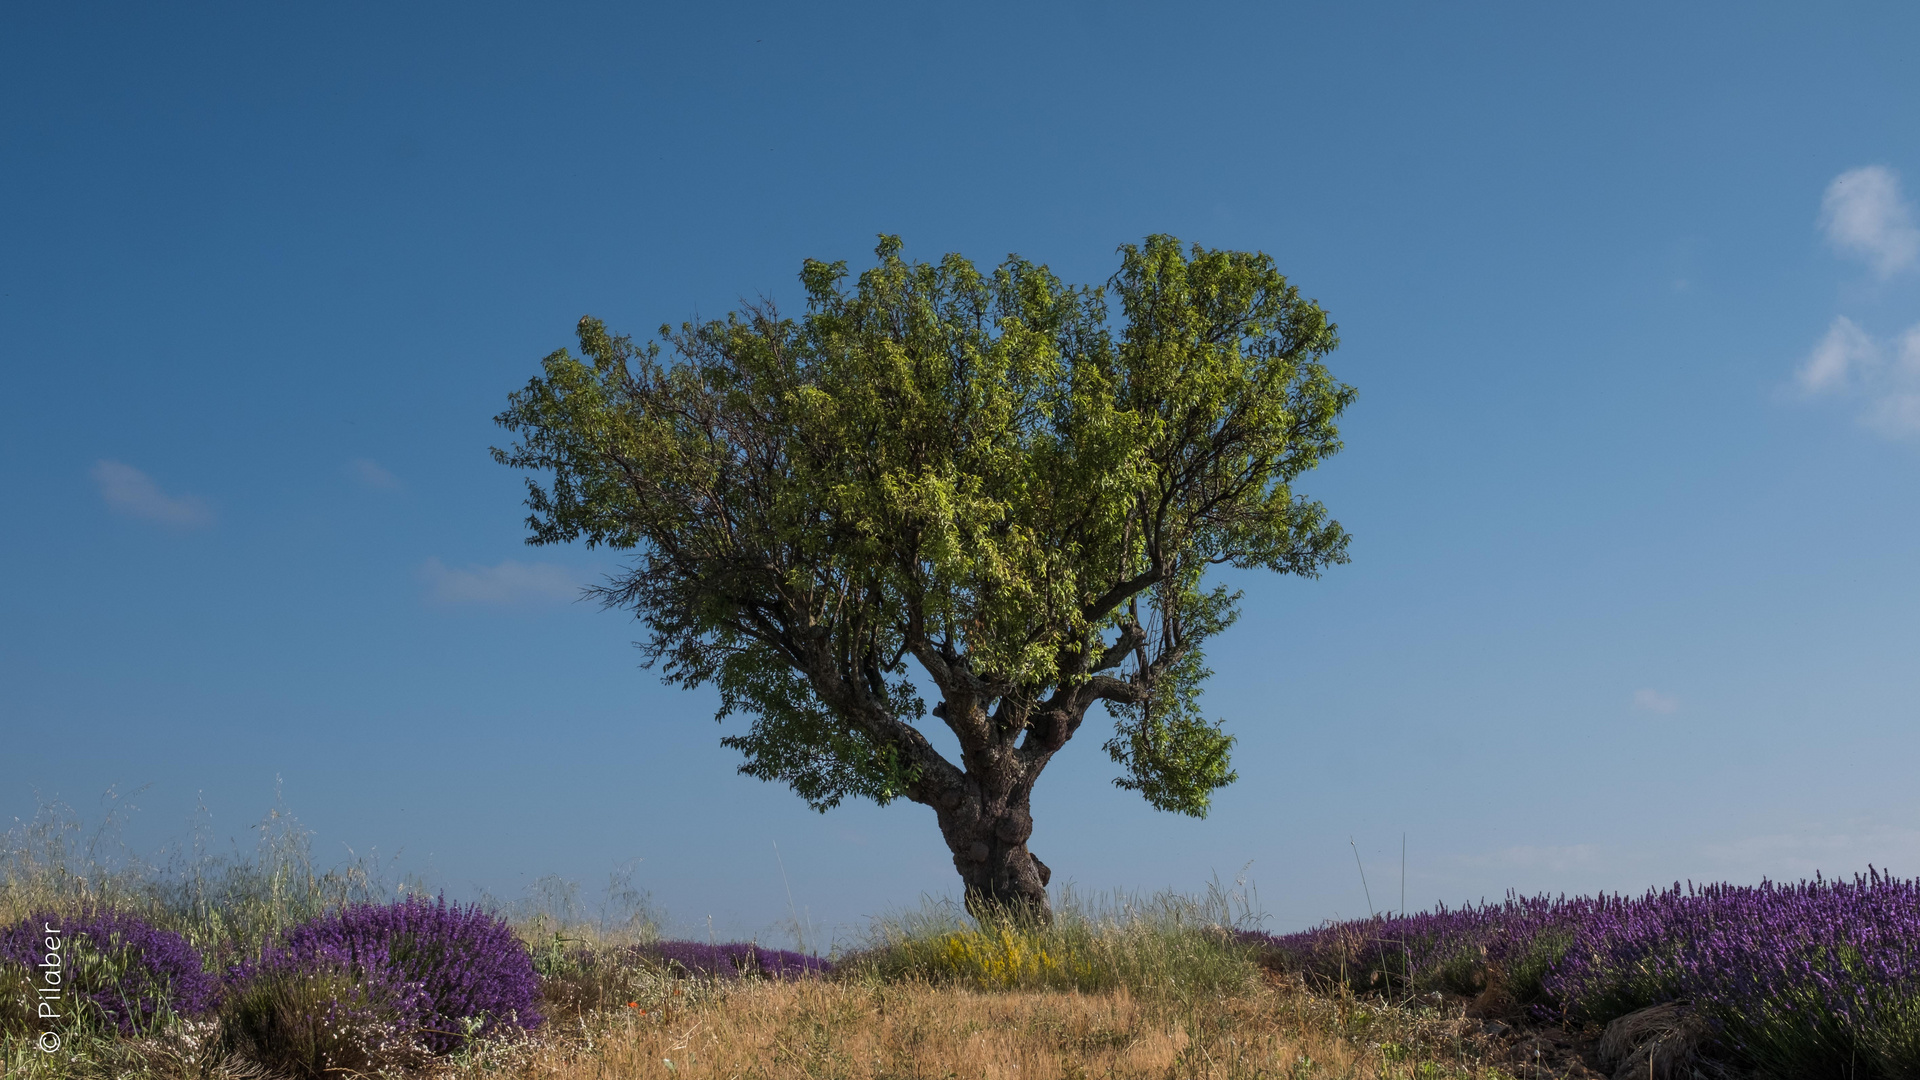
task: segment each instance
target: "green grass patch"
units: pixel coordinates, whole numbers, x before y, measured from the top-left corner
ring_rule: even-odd
[[[1115,894],[1083,898],[1067,887],[1056,894],[1053,919],[1045,926],[1013,919],[971,919],[956,904],[928,902],[918,909],[894,913],[873,921],[866,946],[841,959],[842,977],[963,985],[982,990],[1069,990],[1099,992],[1120,988],[1150,994],[1234,991],[1245,987],[1259,976],[1252,949],[1235,941],[1230,929],[1247,915],[1235,896],[1216,887],[1200,898],[1169,893],[1143,897]]]

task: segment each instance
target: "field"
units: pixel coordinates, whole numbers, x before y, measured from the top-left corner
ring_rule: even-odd
[[[1064,892],[1051,926],[973,920],[941,904],[877,921],[859,946],[827,958],[745,944],[661,940],[642,903],[587,919],[569,902],[466,907],[403,892],[365,865],[318,872],[291,823],[272,820],[260,853],[247,859],[185,859],[165,868],[109,858],[69,820],[51,815],[13,832],[0,856],[0,1061],[8,1077],[840,1077],[1271,1077],[1920,1076],[1920,887],[1875,872],[1847,882],[1663,890],[1638,898],[1512,898],[1500,904],[1346,923],[1276,938],[1256,930],[1245,896],[1218,886],[1197,897],[1083,898]],[[41,931],[59,923],[64,980],[56,995],[36,983]],[[34,1016],[39,1000],[60,1002],[57,1022]]]

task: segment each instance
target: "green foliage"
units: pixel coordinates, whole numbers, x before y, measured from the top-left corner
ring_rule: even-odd
[[[1155,808],[1204,818],[1209,806],[1211,792],[1238,779],[1228,761],[1234,738],[1222,732],[1220,723],[1207,721],[1197,705],[1201,687],[1212,672],[1203,666],[1203,652],[1197,643],[1188,647],[1167,669],[1154,694],[1135,702],[1107,702],[1108,711],[1118,720],[1116,735],[1103,747],[1125,773],[1113,782],[1119,787],[1137,791]],[[1189,602],[1191,632],[1196,641],[1209,637],[1233,622],[1239,593],[1229,594],[1223,587]]]
[[[848,288],[845,263],[805,263],[806,313],[789,319],[764,302],[712,321],[661,328],[661,342],[638,345],[588,317],[579,324],[580,355],[558,350],[496,420],[519,439],[495,459],[527,471],[530,543],[581,541],[635,551],[633,568],[599,593],[609,605],[633,608],[649,629],[645,652],[670,684],[718,686],[721,716],[749,715],[750,730],[724,740],[744,755],[743,772],[786,783],[821,811],[850,797],[934,801],[960,777],[915,727],[927,714],[905,663],[915,658],[943,696],[933,713],[960,736],[967,770],[1017,760],[1014,782],[1029,785],[1095,700],[1106,702],[1117,723],[1108,750],[1124,772],[1117,782],[1161,808],[1202,816],[1212,790],[1233,780],[1229,736],[1199,713],[1203,641],[1233,623],[1240,595],[1204,585],[1207,568],[1222,564],[1309,576],[1346,559],[1347,534],[1291,485],[1340,446],[1335,420],[1355,396],[1321,362],[1338,342],[1333,324],[1259,253],[1183,248],[1169,236],[1121,248],[1121,268],[1105,287],[1075,287],[1016,255],[987,273],[956,254],[928,264],[903,260],[898,238],[882,237],[877,264]]]
[[[753,719],[747,734],[722,737],[722,744],[741,752],[746,760],[739,771],[764,780],[785,782],[817,810],[825,812],[851,794],[884,805],[894,800],[915,777],[894,746],[879,743],[860,728],[842,723],[821,702],[798,672],[767,652],[750,646],[740,660],[724,664],[717,680],[722,702],[719,719],[744,709]],[[886,689],[895,716],[922,717],[925,709],[908,680],[898,679]]]
[[[1565,956],[1573,940],[1572,932],[1549,927],[1537,933],[1526,947],[1510,958],[1503,974],[1505,990],[1514,1001],[1523,1004],[1545,1003],[1550,1000],[1542,981]]]

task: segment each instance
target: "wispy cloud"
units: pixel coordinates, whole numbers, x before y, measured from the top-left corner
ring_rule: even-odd
[[[1852,397],[1862,403],[1861,423],[1885,436],[1896,439],[1920,435],[1920,323],[1891,340],[1881,341],[1841,315],[1805,358],[1796,372],[1796,383],[1805,394]]]
[[[509,559],[492,566],[471,565],[463,568],[448,567],[435,557],[427,560],[422,569],[433,599],[451,603],[509,604],[578,598],[581,588],[563,567],[545,563],[524,563]]]
[[[91,473],[103,499],[110,508],[125,515],[183,530],[209,526],[213,519],[212,511],[201,499],[191,496],[169,496],[147,473],[121,462],[103,459],[97,462]]]
[[[1680,704],[1677,697],[1649,688],[1636,690],[1632,698],[1633,709],[1663,714],[1671,714],[1677,711]]]
[[[365,458],[357,458],[348,463],[348,470],[359,482],[370,488],[386,491],[398,491],[404,487],[402,481],[391,472],[373,460]]]
[[[1888,167],[1875,165],[1853,169],[1839,175],[1828,186],[1823,201],[1820,223],[1830,241],[1838,250],[1862,259],[1882,278],[1889,277],[1920,259],[1920,228],[1915,228],[1912,210],[1902,196],[1897,174]]]
[[[1878,344],[1853,321],[1843,315],[1835,319],[1827,332],[1805,359],[1797,373],[1797,380],[1802,388],[1811,393],[1842,389],[1878,363],[1880,352]]]
[[[1796,368],[1794,381],[1801,394],[1846,397],[1860,403],[1859,422],[1889,439],[1920,435],[1920,324],[1890,339],[1881,339],[1843,314],[1837,317]],[[1898,175],[1890,168],[1876,165],[1852,169],[1837,176],[1826,189],[1819,220],[1829,242],[1841,252],[1863,260],[1883,279],[1920,262],[1920,227],[1915,226],[1913,209],[1901,193]]]

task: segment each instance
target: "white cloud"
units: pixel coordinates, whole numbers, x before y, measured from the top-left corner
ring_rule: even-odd
[[[193,496],[169,496],[144,472],[120,462],[103,459],[96,463],[91,473],[106,504],[119,513],[179,529],[190,529],[211,525],[213,518],[211,511],[203,501]]]
[[[1631,701],[1635,709],[1663,714],[1670,714],[1677,711],[1680,703],[1677,697],[1648,688],[1636,690]]]
[[[1912,210],[1902,197],[1897,176],[1890,168],[1875,165],[1850,170],[1837,176],[1826,189],[1820,222],[1833,246],[1866,261],[1880,277],[1888,277],[1920,259],[1920,230],[1914,226]]]
[[[1796,383],[1808,394],[1847,393],[1864,403],[1860,423],[1890,439],[1920,435],[1920,324],[1909,328],[1893,341],[1879,341],[1844,316],[1838,318],[1796,371]]]
[[[403,483],[391,472],[376,462],[366,458],[358,458],[348,463],[349,471],[364,485],[371,488],[388,491],[397,491],[403,488]]]
[[[1879,346],[1859,326],[1843,315],[1835,319],[1828,331],[1810,353],[1797,373],[1797,378],[1803,389],[1811,393],[1840,389],[1848,384],[1850,375],[1857,376],[1876,365],[1879,359]]]
[[[447,567],[435,556],[427,560],[422,569],[434,598],[443,602],[501,604],[577,598],[581,589],[564,567],[545,563],[523,563],[509,559],[492,566]]]

